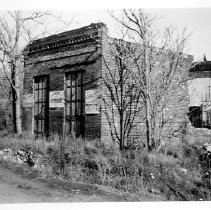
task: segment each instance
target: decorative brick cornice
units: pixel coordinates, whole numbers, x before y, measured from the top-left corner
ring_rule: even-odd
[[[80,44],[79,43],[88,41],[89,40],[93,40],[98,37],[91,35],[93,36],[87,36],[86,34],[86,36],[74,38],[60,41],[60,40],[56,42],[52,43],[39,46],[38,44],[38,46],[34,46],[28,49],[28,53],[27,53],[28,55],[40,52],[53,50],[58,48],[70,45]]]
[[[63,47],[68,46],[72,46],[77,44],[84,43],[90,41],[94,41],[98,39],[100,35],[98,29],[102,27],[106,27],[107,26],[103,23],[99,23],[95,24],[92,24],[88,26],[73,30],[54,35],[44,38],[36,40],[30,44],[25,48],[24,53],[26,55],[30,55],[42,52],[45,52],[57,49]]]

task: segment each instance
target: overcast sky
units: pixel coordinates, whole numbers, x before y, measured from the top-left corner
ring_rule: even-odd
[[[160,17],[161,17],[157,23],[158,27],[162,27],[168,25],[172,25],[176,27],[180,30],[185,27],[187,28],[188,32],[192,34],[190,40],[187,53],[192,54],[195,60],[200,60],[203,58],[203,54],[206,54],[208,60],[211,60],[211,1],[207,0],[182,0],[172,1],[158,0],[160,1],[152,0],[143,1],[141,0],[95,0],[83,0],[85,1],[77,0],[38,0],[34,1],[30,0],[0,0],[0,9],[42,9],[67,10],[62,12],[64,19],[69,20],[75,17],[70,29],[84,26],[94,22],[103,22],[107,24],[111,36],[115,36],[116,32],[115,21],[107,14],[106,8],[112,9],[113,8],[121,8],[125,7],[140,8],[145,7],[147,11]],[[177,8],[182,7],[184,8]]]
[[[178,28],[178,30],[182,30],[183,28],[187,28],[187,30],[191,35],[190,39],[190,43],[187,50],[188,53],[194,55],[194,60],[200,60],[203,58],[203,54],[206,54],[208,60],[211,60],[211,8],[197,8],[193,9],[185,8],[178,8],[170,9],[144,9],[148,12],[152,14],[156,14],[159,18],[157,22],[158,27],[162,27],[172,25]],[[99,10],[84,10],[82,11],[78,10],[70,11],[66,11],[62,12],[63,18],[67,19],[74,17],[73,24],[72,22],[71,28],[75,28],[87,25],[93,22],[102,22],[106,23],[109,29],[110,36],[116,36],[117,29],[115,26],[115,21],[111,18],[106,10],[102,10],[98,9]]]

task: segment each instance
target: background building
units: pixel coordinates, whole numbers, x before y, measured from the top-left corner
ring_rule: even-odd
[[[189,80],[189,85],[190,105],[189,103],[190,119],[193,126],[201,128],[202,127],[211,128],[211,62],[209,61],[203,61],[205,62],[194,63],[189,72],[190,82]]]

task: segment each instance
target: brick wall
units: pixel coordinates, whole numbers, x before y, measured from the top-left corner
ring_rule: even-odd
[[[33,90],[32,85],[33,77],[44,74],[50,74],[50,91],[56,91],[63,90],[64,73],[74,71],[85,70],[85,90],[97,89],[99,98],[98,102],[101,106],[101,110],[100,114],[93,114],[85,115],[85,133],[86,137],[90,138],[96,137],[105,142],[111,142],[111,134],[107,119],[103,111],[103,104],[99,97],[106,97],[105,93],[106,89],[102,84],[101,78],[104,77],[107,70],[104,59],[108,61],[108,64],[111,69],[115,69],[116,65],[113,57],[111,53],[110,42],[112,40],[108,35],[108,30],[104,24],[92,24],[92,25],[82,28],[60,34],[35,41],[26,48],[25,53],[25,69],[24,90],[24,94],[32,94]],[[176,80],[178,80],[178,84],[173,87],[169,94],[169,100],[168,107],[170,111],[165,116],[170,119],[173,117],[173,122],[175,127],[183,126],[187,120],[186,115],[188,111],[188,102],[189,104],[187,82],[179,83],[187,78],[189,69],[193,59],[190,55],[183,60],[183,64],[180,68],[180,70],[176,76]],[[58,132],[61,134],[63,118],[63,108],[50,110],[50,133]],[[30,131],[32,119],[32,108],[23,108],[23,124],[24,130]],[[133,136],[140,135],[138,138],[144,135],[140,128],[133,131]],[[107,96],[106,100],[111,102]]]
[[[33,92],[32,83],[34,75],[35,76],[46,74],[50,74],[50,91],[56,91],[63,90],[64,80],[64,73],[69,72],[83,70],[85,71],[85,88],[86,90],[98,88],[98,82],[101,75],[101,45],[99,44],[101,39],[101,28],[106,26],[102,24],[92,24],[92,25],[82,28],[38,40],[29,45],[25,50],[25,69],[24,90],[24,94],[32,94]],[[100,137],[100,123],[101,119],[100,114],[85,115],[85,135],[88,137]],[[63,115],[63,108],[50,109],[50,133],[61,133],[62,129]],[[24,130],[30,131],[32,119],[32,108],[25,108],[23,111],[23,120]]]
[[[175,130],[174,136],[181,138],[184,133],[183,132],[186,128],[188,109],[189,100],[187,83],[189,70],[192,64],[193,56],[184,55],[181,62],[177,72],[172,83],[172,87],[169,88],[166,98],[168,98],[167,105],[165,111],[165,118],[168,122],[163,130],[162,137],[168,139]],[[108,67],[110,70],[116,68],[116,64],[114,60],[114,55],[112,56],[111,50],[113,39],[109,38],[106,33],[104,33],[102,45],[103,58],[106,60],[107,64],[106,66],[104,62],[102,62],[102,76],[104,77],[108,71]],[[145,136],[144,113],[144,109],[142,114],[140,112],[141,118],[141,122],[136,128],[132,130],[130,138],[136,138],[140,141],[144,141]],[[101,137],[104,142],[108,142],[111,141],[110,134],[111,136],[111,131],[105,115],[102,109],[101,118],[101,123],[102,137]],[[103,85],[101,89],[102,93],[102,97],[106,98],[106,101],[111,103],[111,100],[107,96],[106,91],[108,90]],[[142,50],[141,46],[133,43],[131,45],[135,52],[136,49],[137,54]],[[136,68],[131,64],[131,68],[136,72]],[[155,73],[155,77],[159,72],[159,68]],[[168,59],[165,59],[166,65],[168,65]],[[158,115],[157,124],[159,120],[159,116]],[[118,121],[116,127],[118,130]],[[126,64],[129,65],[130,61]],[[112,43],[109,45],[109,41]],[[118,117],[115,118],[118,119]]]

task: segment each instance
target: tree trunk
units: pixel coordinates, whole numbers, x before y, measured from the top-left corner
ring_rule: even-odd
[[[151,119],[152,124],[151,127],[151,149],[153,149],[157,147],[158,145],[156,143],[155,131],[156,127],[156,120],[154,114],[152,114]]]
[[[13,128],[13,132],[16,133],[17,133],[16,118],[16,92],[14,88],[16,84],[15,83],[15,68],[16,67],[12,66],[11,77],[11,83],[12,81],[11,88],[12,104],[12,112]]]
[[[152,149],[153,142],[152,135],[152,126],[151,122],[152,118],[151,119],[150,104],[150,95],[151,97],[150,88],[150,67],[149,60],[148,55],[149,57],[149,52],[148,43],[147,45],[145,41],[144,46],[146,47],[145,50],[145,69],[145,80],[146,96],[145,101],[146,119],[146,129],[147,147],[148,151],[151,151]]]
[[[151,151],[152,147],[151,149],[151,133],[150,118],[150,110],[148,99],[146,99],[146,104],[145,102],[146,108],[145,106],[146,112],[146,131],[147,147],[148,151]]]
[[[16,72],[14,73],[16,73],[15,77],[16,87],[16,123],[17,133],[19,136],[22,135],[22,131],[21,118],[21,101],[20,86],[20,78],[19,69],[20,68],[16,67]]]
[[[120,114],[119,112],[120,118],[120,142],[121,140],[120,145],[120,150],[123,150],[125,146],[125,144],[124,140],[125,140],[123,136],[124,131],[123,130],[123,126],[124,128],[123,123],[124,112],[123,109],[123,87],[124,89],[123,82],[123,68],[122,59],[119,60],[120,64],[120,73],[119,71],[120,75],[119,73],[120,79],[119,77],[120,83]]]

